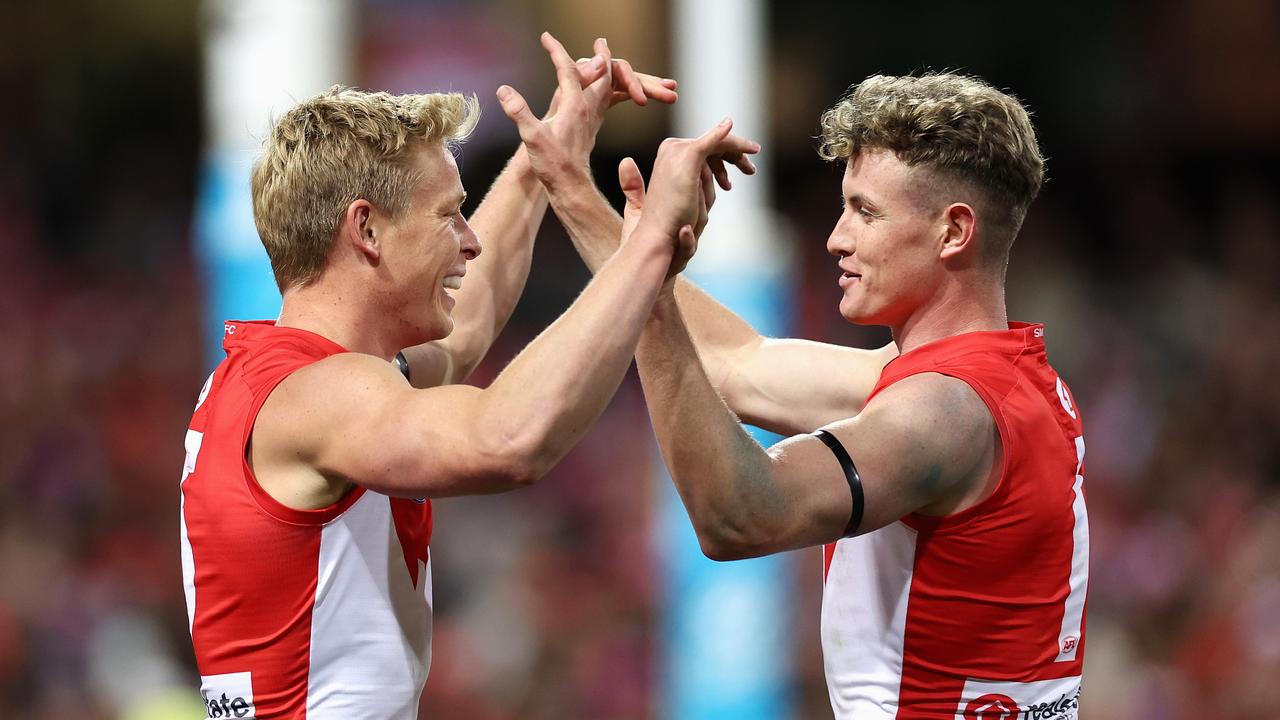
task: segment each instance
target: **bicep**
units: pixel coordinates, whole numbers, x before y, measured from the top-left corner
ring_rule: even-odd
[[[293,451],[323,477],[335,477],[388,495],[432,497],[493,492],[510,489],[509,474],[494,439],[481,432],[484,401],[483,390],[462,384],[426,389],[412,389],[392,366],[366,355],[331,363],[329,367],[300,370],[298,382],[285,382],[277,392],[283,393],[281,409],[287,414]]]
[[[861,480],[864,500],[863,518],[857,533],[870,532],[926,508],[971,495],[977,485],[984,482],[994,454],[994,420],[980,397],[965,382],[935,374],[923,374],[898,382],[880,394],[859,417],[834,424],[827,428],[847,450]]]
[[[765,339],[756,346],[744,348],[730,365],[720,389],[728,404],[745,422],[786,435],[807,432],[839,420],[855,416],[861,412],[886,363],[898,353],[892,343],[876,350],[865,350],[805,340],[787,339]]]

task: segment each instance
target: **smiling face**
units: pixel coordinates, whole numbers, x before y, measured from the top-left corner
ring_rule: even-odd
[[[412,193],[407,209],[396,218],[382,218],[378,239],[380,250],[380,280],[384,283],[382,296],[386,316],[400,323],[404,347],[446,337],[453,329],[452,311],[456,300],[449,293],[460,289],[467,262],[478,256],[481,250],[479,240],[460,211],[466,197],[455,160],[441,141],[415,150],[413,161],[422,178]]]
[[[839,258],[842,315],[853,323],[900,327],[937,292],[945,276],[941,253],[947,232],[942,210],[930,203],[930,179],[926,169],[908,166],[886,149],[866,148],[849,159],[842,183],[843,211],[827,242],[828,251]]]

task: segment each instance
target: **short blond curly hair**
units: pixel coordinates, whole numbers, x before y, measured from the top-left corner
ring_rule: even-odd
[[[251,188],[255,222],[280,290],[310,284],[323,272],[338,228],[351,202],[364,198],[394,218],[408,208],[411,192],[421,179],[412,162],[413,149],[435,142],[460,143],[473,130],[479,115],[477,98],[454,93],[394,95],[337,86],[300,103],[281,116],[263,143],[262,154],[252,169]]]
[[[1020,101],[979,79],[952,73],[930,73],[918,76],[873,76],[852,87],[848,94],[822,115],[819,154],[826,160],[850,160],[863,148],[887,149],[909,166],[924,166],[934,171],[942,180],[961,181],[983,193],[995,215],[987,217],[1001,232],[984,244],[984,256],[1005,258],[1029,207],[1045,180],[1045,165],[1029,115]]]

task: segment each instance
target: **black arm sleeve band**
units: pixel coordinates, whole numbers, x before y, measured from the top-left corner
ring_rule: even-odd
[[[864,510],[864,495],[860,476],[849,455],[843,446],[833,434],[823,430],[819,430],[811,433],[824,443],[831,451],[839,462],[844,473],[851,493],[852,507],[849,521],[842,537],[851,537],[855,535],[861,522]]]
[[[394,360],[399,370],[407,380],[411,382],[410,375],[410,367],[405,356],[404,356],[403,352],[398,352],[395,356]]]

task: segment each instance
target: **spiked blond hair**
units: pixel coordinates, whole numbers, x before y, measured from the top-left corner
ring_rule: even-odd
[[[324,269],[337,230],[351,202],[362,198],[394,217],[407,210],[412,190],[421,179],[412,162],[413,149],[435,142],[460,143],[472,132],[478,118],[478,100],[455,93],[395,95],[336,86],[303,102],[286,112],[275,124],[252,171],[251,186],[255,222],[280,290],[312,283]]]

